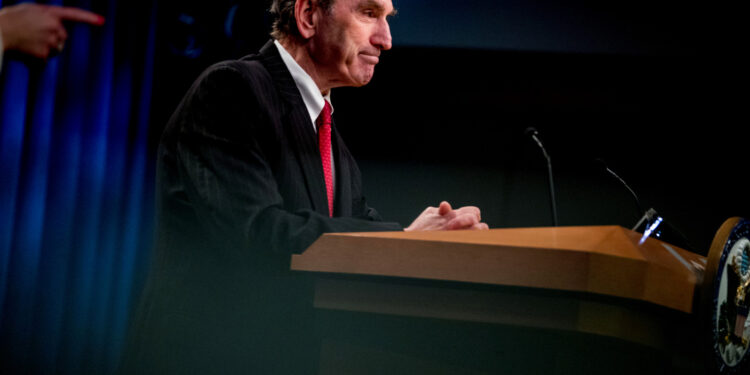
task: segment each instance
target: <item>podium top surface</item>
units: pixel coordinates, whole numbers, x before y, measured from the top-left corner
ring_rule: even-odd
[[[616,226],[581,226],[573,227],[493,229],[483,231],[336,233],[323,235],[303,253],[292,257],[292,269],[300,271],[413,278],[539,288],[593,293],[645,301],[690,313],[693,307],[693,293],[705,266],[705,258],[650,237],[641,243],[641,234]]]

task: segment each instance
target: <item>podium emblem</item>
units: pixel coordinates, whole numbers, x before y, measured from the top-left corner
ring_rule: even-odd
[[[748,350],[750,343],[750,319],[748,319],[748,311],[750,307],[750,220],[739,220],[732,230],[727,238],[722,251],[714,281],[714,285],[712,309],[712,340],[714,355],[720,374],[750,374],[750,354]]]

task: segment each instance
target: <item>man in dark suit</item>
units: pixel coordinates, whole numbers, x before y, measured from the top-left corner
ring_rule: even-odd
[[[362,194],[359,170],[331,120],[330,90],[338,86],[362,86],[371,80],[380,52],[392,48],[387,17],[393,13],[391,0],[275,0],[272,10],[277,16],[271,41],[256,55],[214,65],[200,76],[172,116],[161,141],[158,158],[158,228],[156,257],[133,328],[123,368],[125,372],[194,373],[312,373],[318,352],[312,333],[311,289],[306,277],[289,271],[290,254],[302,252],[324,232],[486,228],[476,207],[451,208],[447,202],[427,209],[407,228],[381,220],[376,211],[368,206]]]

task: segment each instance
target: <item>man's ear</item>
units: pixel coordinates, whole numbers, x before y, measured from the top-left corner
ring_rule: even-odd
[[[297,0],[295,4],[295,17],[298,29],[303,39],[309,39],[316,33],[316,22],[315,11],[317,7],[317,2],[314,0]]]

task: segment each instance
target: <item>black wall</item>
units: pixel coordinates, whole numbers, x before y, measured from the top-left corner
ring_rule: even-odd
[[[701,74],[701,60],[670,57],[599,55],[411,48],[393,51],[378,69],[376,81],[366,88],[338,90],[333,98],[337,105],[337,122],[363,166],[369,197],[387,215],[407,222],[425,204],[436,204],[441,199],[481,206],[486,221],[493,227],[551,225],[545,163],[540,150],[523,134],[528,125],[537,128],[553,159],[561,225],[614,224],[631,227],[639,216],[632,196],[594,160],[602,159],[628,182],[641,197],[643,208],[653,207],[692,242],[697,251],[707,251],[713,232],[730,215],[747,215],[749,207],[742,182],[744,145],[743,128],[717,111],[721,101],[715,83]]]

